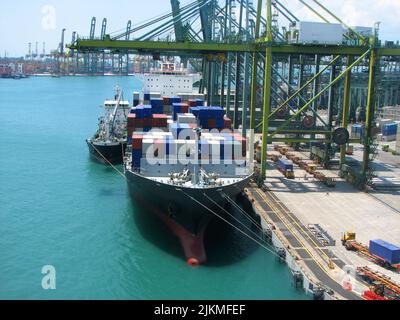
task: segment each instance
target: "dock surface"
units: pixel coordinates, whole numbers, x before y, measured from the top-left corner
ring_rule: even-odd
[[[286,248],[295,259],[299,265],[303,267],[305,271],[314,283],[318,284],[322,284],[322,286],[333,290],[335,296],[339,299],[359,300],[361,297],[343,288],[339,281],[338,269],[342,269],[345,263],[320,244],[314,234],[279,200],[273,192],[266,190],[263,191],[254,185],[249,187],[246,191],[247,196],[251,199],[256,209],[261,215],[265,222],[273,226],[274,232],[278,233],[278,237],[285,242]],[[336,265],[336,273],[329,270],[328,265],[329,260]]]

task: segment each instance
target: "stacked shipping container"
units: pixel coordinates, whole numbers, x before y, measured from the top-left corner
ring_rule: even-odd
[[[398,132],[398,127],[397,123],[389,123],[387,124],[383,124],[382,127],[382,140],[387,142],[394,141],[396,140],[397,130]]]
[[[132,167],[136,169],[140,168],[140,164],[141,160],[146,158],[146,155],[150,155],[152,159],[165,160],[169,159],[188,160],[209,160],[210,162],[229,161],[227,160],[245,161],[247,147],[247,143],[246,139],[239,135],[222,133],[203,133],[200,140],[190,139],[178,139],[175,133],[167,132],[152,132],[142,134],[134,133],[132,136]]]

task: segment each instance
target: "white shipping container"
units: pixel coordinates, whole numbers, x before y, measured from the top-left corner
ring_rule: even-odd
[[[178,114],[177,119],[178,117],[178,123],[181,124],[197,124],[197,120],[195,116],[194,115],[190,113],[185,113],[187,114]]]
[[[145,158],[149,155],[154,153],[154,140],[152,139],[143,139],[142,144],[142,150],[144,158]]]
[[[382,141],[385,142],[389,142],[396,141],[396,135],[391,135],[389,136],[382,136]]]
[[[212,162],[213,163],[219,163],[220,161],[220,153],[221,151],[220,142],[215,140],[208,140],[208,142],[210,149],[210,159]]]
[[[332,24],[316,22],[310,22],[301,21],[299,24],[299,35],[298,42],[300,43],[313,44],[311,43],[326,44],[341,44],[343,40],[343,29],[341,24]]]
[[[379,128],[382,128],[384,125],[389,124],[394,122],[390,119],[380,119],[379,121],[378,119],[378,124]]]
[[[156,98],[161,98],[161,93],[159,92],[150,92],[150,97],[151,99]]]

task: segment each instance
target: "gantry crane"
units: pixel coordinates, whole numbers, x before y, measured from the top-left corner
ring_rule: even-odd
[[[199,90],[206,92],[208,104],[221,103],[233,117],[236,128],[255,130],[262,133],[261,180],[266,176],[266,155],[267,145],[274,141],[298,143],[318,143],[324,155],[324,165],[329,162],[333,145],[339,146],[341,169],[346,167],[346,142],[356,142],[364,144],[364,152],[357,185],[364,188],[369,185],[374,174],[370,162],[374,159],[376,144],[373,131],[378,99],[377,92],[383,88],[380,84],[383,65],[392,60],[397,66],[400,62],[400,47],[395,44],[386,45],[379,40],[379,29],[377,24],[371,34],[366,35],[347,25],[318,0],[298,0],[308,9],[325,23],[338,23],[346,28],[345,38],[341,44],[315,43],[298,43],[298,31],[293,27],[301,20],[284,5],[284,0],[267,0],[264,9],[262,0],[196,0],[180,7],[179,1],[171,1],[172,12],[155,18],[116,36],[104,35],[101,39],[79,38],[68,47],[83,52],[113,50],[130,54],[177,56],[186,57],[202,68],[203,77]],[[350,139],[347,130],[352,109],[352,84],[365,81],[365,129],[362,138]],[[126,35],[135,32],[136,37],[132,40],[126,40]],[[282,20],[289,25],[279,29]],[[326,110],[322,115],[321,106]]]

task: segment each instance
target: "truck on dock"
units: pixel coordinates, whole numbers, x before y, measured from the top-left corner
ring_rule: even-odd
[[[379,239],[377,240],[372,240],[370,241],[369,250],[370,254],[377,256],[384,260],[387,264],[392,265],[400,264],[400,247],[398,247],[383,240]]]
[[[279,159],[277,162],[277,166],[279,171],[287,178],[290,179],[294,179],[295,177],[293,169],[293,162],[285,159]]]
[[[373,270],[367,267],[357,267],[357,273],[358,277],[364,282],[370,285],[370,290],[365,292],[366,296],[362,295],[368,300],[400,300],[400,285],[387,276],[375,270]]]
[[[318,180],[322,182],[327,186],[330,187],[335,187],[336,185],[336,181],[334,177],[332,176],[330,176],[323,172],[317,171],[314,172],[314,177]]]
[[[400,271],[400,248],[382,240],[370,240],[370,247],[356,241],[356,234],[353,232],[346,232],[343,236],[341,240],[343,245],[346,249],[350,251],[354,251],[365,257],[376,264],[390,270]]]

